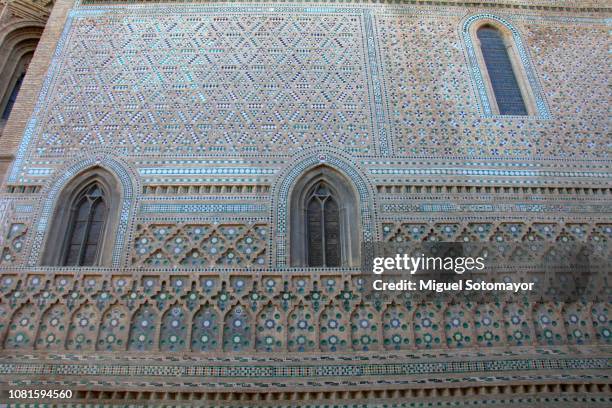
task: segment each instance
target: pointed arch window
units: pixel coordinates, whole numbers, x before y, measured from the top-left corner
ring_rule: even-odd
[[[337,267],[341,266],[340,225],[340,217],[338,204],[325,182],[320,182],[313,189],[308,198],[307,209],[308,255],[308,266]]]
[[[94,183],[85,188],[77,198],[71,211],[70,224],[68,232],[63,262],[63,266],[90,266],[95,265],[100,251],[101,241],[107,214],[107,205],[103,188],[96,181]]]
[[[96,167],[87,170],[77,175],[65,186],[56,199],[54,212],[47,232],[41,264],[51,266],[110,266],[113,260],[113,253],[119,220],[120,208],[123,198],[119,182],[115,175],[104,168]]]
[[[319,166],[308,171],[298,180],[293,188],[290,200],[290,260],[291,266],[309,267],[354,267],[359,265],[360,257],[360,220],[359,205],[356,192],[349,179],[335,169],[325,166]]]
[[[498,109],[500,115],[528,115],[527,109],[507,47],[508,48],[501,33],[497,28],[490,25],[484,25],[477,30],[477,36],[479,40],[482,54]]]

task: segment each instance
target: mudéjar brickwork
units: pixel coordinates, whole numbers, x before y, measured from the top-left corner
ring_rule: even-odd
[[[364,291],[359,265],[360,243],[407,242],[582,243],[600,248],[600,256],[612,260],[612,182],[610,116],[610,4],[605,1],[414,1],[381,3],[333,2],[180,2],[58,0],[54,3],[3,0],[0,21],[0,110],[12,106],[0,128],[0,388],[7,403],[9,389],[70,389],[75,403],[277,406],[455,407],[459,406],[602,407],[611,405],[612,298],[605,282],[596,294],[566,302],[502,295],[477,299],[399,295],[372,296]],[[338,244],[334,267],[309,267],[305,195],[314,185],[328,189],[341,207],[331,242]],[[79,254],[85,266],[62,266],[70,256],[69,222],[83,186],[99,186],[107,215],[95,255]],[[476,32],[485,26],[500,32],[515,81],[527,115],[505,116]]]

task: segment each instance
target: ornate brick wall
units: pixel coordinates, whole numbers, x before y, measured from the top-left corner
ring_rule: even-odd
[[[567,2],[514,8],[515,2],[495,2],[479,10],[459,4],[177,4],[106,5],[94,2],[73,5],[61,1],[50,17],[55,23],[42,37],[55,46],[31,63],[36,67],[51,59],[37,95],[0,139],[16,159],[6,175],[0,198],[0,374],[2,387],[51,386],[78,390],[78,399],[150,400],[207,398],[234,404],[287,399],[381,401],[452,404],[603,405],[610,404],[609,347],[612,337],[609,293],[568,303],[502,297],[473,302],[462,298],[366,297],[356,269],[289,268],[289,195],[300,175],[321,164],[335,169],[351,179],[359,204],[361,241],[568,242],[607,246],[612,239],[612,176],[610,161],[608,34],[610,11],[598,2]],[[79,172],[99,166],[116,175],[122,196],[110,265],[101,269],[40,266],[59,193]],[[537,114],[527,117],[496,116],[488,112],[480,75],[473,65],[473,46],[465,28],[479,17],[501,20],[511,31],[538,104]]]

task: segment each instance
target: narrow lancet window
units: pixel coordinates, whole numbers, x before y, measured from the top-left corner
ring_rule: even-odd
[[[339,267],[341,263],[340,232],[340,225],[339,207],[327,185],[323,182],[317,184],[308,198],[307,209],[308,253],[308,266],[315,267]]]
[[[485,25],[477,30],[477,36],[479,40],[483,58],[497,105],[501,115],[526,115],[528,114],[524,99],[505,43],[500,31],[496,28],[488,25]]]
[[[66,245],[63,263],[64,266],[90,266],[95,265],[99,256],[99,251],[102,243],[102,239],[107,213],[107,206],[104,195],[104,191],[98,183],[94,183],[83,190],[74,202],[71,212],[70,223],[66,240]]]

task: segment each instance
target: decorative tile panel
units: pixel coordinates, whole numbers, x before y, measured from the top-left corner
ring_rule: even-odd
[[[267,254],[268,227],[264,224],[254,224],[250,225],[238,224],[137,224],[131,264],[144,266],[148,268],[184,267],[194,269],[205,267],[240,268],[250,267],[261,268],[266,264]]]

